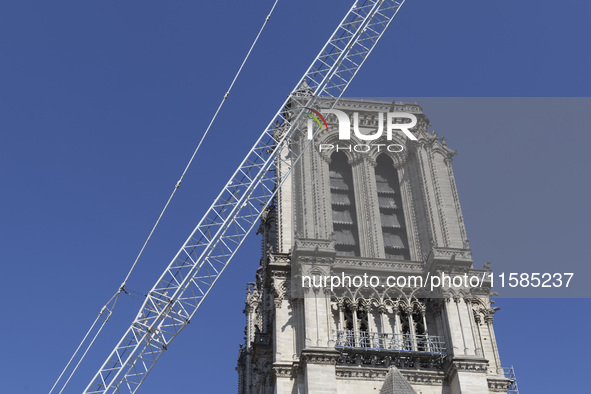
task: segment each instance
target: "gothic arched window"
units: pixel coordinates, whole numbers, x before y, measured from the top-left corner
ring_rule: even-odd
[[[331,161],[329,166],[331,199],[333,226],[336,244],[335,246],[337,255],[354,256],[360,256],[359,240],[353,183],[352,170],[344,153],[340,152],[334,152],[331,157]]]
[[[383,154],[377,158],[377,164],[375,170],[376,185],[377,189],[380,214],[385,251],[386,258],[398,260],[410,260],[409,250],[401,196],[399,180],[397,171],[392,161],[387,155]]]

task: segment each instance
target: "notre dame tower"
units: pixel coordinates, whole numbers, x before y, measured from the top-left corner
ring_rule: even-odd
[[[478,287],[442,285],[433,290],[417,283],[383,286],[387,278],[427,277],[442,274],[483,277],[488,271],[474,269],[452,168],[452,158],[456,152],[447,147],[445,140],[428,130],[429,122],[419,105],[369,100],[341,100],[333,108],[345,112],[361,134],[374,135],[389,112],[413,114],[418,122],[411,130],[416,140],[398,132],[369,142],[353,132],[349,141],[339,140],[337,116],[326,115],[326,129],[315,136],[289,177],[281,187],[273,205],[263,215],[259,231],[263,238],[262,258],[253,283],[247,288],[245,342],[238,353],[239,394],[392,393],[512,393],[513,381],[503,374],[493,328],[493,316],[496,310],[490,299],[490,283],[484,279]],[[331,289],[316,282],[310,285],[310,278],[338,277],[342,279],[365,276],[380,278],[380,285],[355,286],[348,283]],[[319,113],[335,104],[331,99],[320,99],[315,108]],[[299,143],[303,146],[309,136],[302,130]]]

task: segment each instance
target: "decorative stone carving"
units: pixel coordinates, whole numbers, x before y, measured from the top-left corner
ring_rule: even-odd
[[[294,379],[297,373],[297,366],[294,364],[289,365],[279,364],[274,364],[273,366],[273,370],[275,378],[285,378]]]
[[[340,357],[340,355],[337,351],[331,350],[323,351],[303,350],[300,358],[303,364],[326,364],[335,365]]]
[[[507,393],[507,391],[511,384],[510,380],[506,378],[496,377],[488,377],[487,380],[489,390],[494,392],[498,392]]]
[[[420,263],[406,262],[401,262],[390,260],[387,261],[375,259],[350,259],[341,258],[337,257],[335,266],[340,266],[365,267],[388,269],[394,271],[408,271],[419,272],[424,270],[424,264]]]
[[[444,138],[429,130],[429,121],[418,104],[344,99],[334,108],[359,112],[359,127],[372,134],[379,125],[379,112],[401,111],[415,114],[419,122],[411,131],[419,140],[413,142],[397,132],[389,142],[382,137],[369,143],[352,134],[351,143],[366,144],[398,143],[406,147],[401,153],[344,151],[355,170],[352,179],[356,211],[352,218],[358,220],[359,256],[336,255],[330,183],[325,182],[330,175],[331,150],[319,150],[319,143],[339,144],[335,117],[327,117],[329,132],[319,133],[293,170],[286,187],[281,189],[273,206],[262,214],[263,256],[253,284],[246,297],[247,328],[239,359],[239,394],[306,391],[306,379],[321,371],[321,379],[360,380],[383,382],[390,367],[396,366],[418,392],[454,392],[457,383],[462,392],[470,390],[456,380],[458,375],[468,373],[470,379],[485,379],[490,392],[506,392],[508,379],[503,378],[492,328],[493,315],[499,308],[492,307],[489,298],[491,291],[487,281],[478,289],[439,288],[430,293],[418,287],[357,289],[343,287],[332,292],[327,288],[305,288],[311,298],[304,298],[300,286],[302,275],[375,275],[382,281],[388,276],[435,275],[442,272],[448,275],[465,274],[486,278],[489,268],[474,270],[452,169],[452,160],[456,152],[449,148]],[[380,203],[375,177],[377,155],[385,153],[391,157],[400,182],[400,196],[408,238],[409,260],[385,259]],[[304,124],[291,143],[296,151],[307,142]],[[332,108],[334,99],[320,98],[312,104],[315,108]],[[282,125],[278,125],[276,137],[283,132]],[[362,382],[357,382],[354,388],[364,387]],[[282,378],[281,387],[273,382]],[[369,387],[381,387],[373,382]],[[362,390],[354,394],[368,394]]]
[[[483,359],[481,360],[453,360],[450,365],[450,368],[457,370],[475,372],[487,372],[488,368],[488,361]]]
[[[388,367],[377,368],[363,367],[363,368],[344,366],[336,366],[336,373],[337,379],[354,380],[360,380],[383,381],[388,373]],[[401,369],[400,371],[405,378],[410,382],[414,384],[442,385],[446,375],[441,371],[429,371],[405,370]]]

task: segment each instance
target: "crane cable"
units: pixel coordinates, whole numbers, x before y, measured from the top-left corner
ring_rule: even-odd
[[[89,336],[105,311],[108,312],[102,323],[85,350],[59,392],[62,393],[96,339],[109,319],[113,311],[119,296],[123,292],[128,294],[125,288],[127,282],[138,262],[175,194],[181,184],[183,179],[196,156],[201,146],[229,95],[232,89],[269,20],[279,0],[275,0],[274,4],[265,19],[233,79],[216,110],[199,142],[162,210],[124,280],[117,291],[101,309],[97,317],[85,335],[49,392],[51,394],[54,390]]]

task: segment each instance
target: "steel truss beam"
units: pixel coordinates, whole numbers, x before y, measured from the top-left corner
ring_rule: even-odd
[[[137,316],[86,389],[84,393],[135,393],[160,357],[177,335],[185,328],[248,234],[256,224],[262,211],[268,206],[306,148],[292,143],[292,137],[298,128],[306,107],[312,107],[316,96],[340,98],[400,8],[404,1],[368,0],[356,1],[318,55],[225,186],[147,296]],[[305,82],[310,88],[308,94],[297,91]]]

